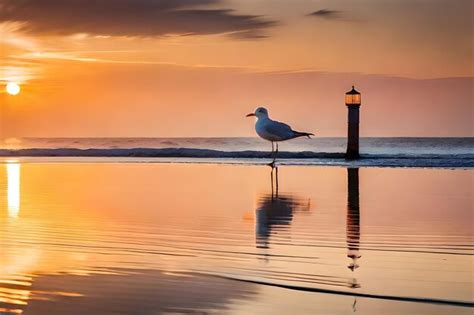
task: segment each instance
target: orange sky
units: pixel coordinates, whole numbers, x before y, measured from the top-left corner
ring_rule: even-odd
[[[17,96],[9,96],[2,91],[0,98],[2,109],[2,131],[4,137],[45,136],[253,136],[252,120],[243,119],[244,114],[261,105],[266,106],[274,118],[288,121],[296,127],[316,131],[319,136],[345,136],[346,110],[343,101],[343,93],[354,83],[363,93],[361,132],[363,136],[473,136],[473,59],[472,2],[467,0],[376,1],[244,0],[139,0],[92,1],[63,0],[25,1],[0,0],[0,85],[12,81],[20,83],[23,91]]]

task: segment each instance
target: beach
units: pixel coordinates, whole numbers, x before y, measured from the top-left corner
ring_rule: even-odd
[[[73,158],[53,159],[4,158],[0,168],[0,249],[0,314],[57,314],[155,314],[192,313],[231,314],[351,314],[470,314],[474,305],[472,272],[474,248],[473,237],[473,170],[468,168],[390,168],[299,165],[285,165],[273,170],[268,166],[249,163],[152,163],[146,159],[110,158],[84,160]]]
[[[380,1],[116,0],[0,0],[0,315],[174,315],[178,314],[245,315],[474,315],[474,227],[473,2],[461,0]]]

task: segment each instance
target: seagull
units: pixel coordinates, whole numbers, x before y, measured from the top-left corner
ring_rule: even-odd
[[[268,165],[274,168],[276,158],[278,151],[278,141],[284,141],[304,136],[310,138],[315,135],[312,133],[295,131],[287,124],[270,119],[267,108],[262,107],[258,107],[254,113],[250,113],[245,116],[247,117],[251,117],[255,116],[257,119],[255,126],[256,133],[262,138],[272,143],[272,151],[273,161]],[[276,151],[274,148],[274,143],[276,143]]]

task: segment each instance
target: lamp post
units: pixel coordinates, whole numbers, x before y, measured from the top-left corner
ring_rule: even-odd
[[[359,111],[361,103],[361,94],[352,86],[351,90],[345,94],[345,103],[348,108],[348,139],[346,155],[346,159],[350,160],[359,158]]]

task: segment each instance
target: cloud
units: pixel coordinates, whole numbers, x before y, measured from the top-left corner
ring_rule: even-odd
[[[237,39],[242,39],[246,40],[259,39],[268,38],[269,36],[261,32],[262,31],[257,30],[253,29],[255,30],[247,30],[234,32],[229,34],[230,37]]]
[[[0,22],[13,22],[22,23],[21,31],[42,35],[67,35],[83,33],[105,36],[119,36],[148,37],[168,35],[201,35],[230,33],[233,37],[244,38],[261,38],[265,29],[276,25],[276,21],[266,19],[261,16],[238,14],[229,9],[212,8],[208,6],[220,4],[220,0],[40,0],[0,0]]]
[[[307,15],[311,16],[328,19],[337,19],[341,17],[341,11],[336,10],[324,9],[320,9],[309,14]]]

